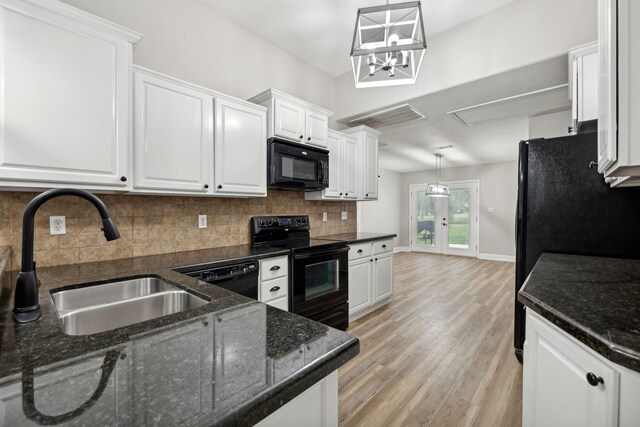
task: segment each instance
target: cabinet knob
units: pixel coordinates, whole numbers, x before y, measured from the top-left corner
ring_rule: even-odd
[[[375,261],[379,260],[377,259],[379,258],[375,258]]]
[[[586,374],[586,378],[588,382],[591,386],[598,386],[598,384],[604,384],[604,381],[602,377],[598,377],[595,373],[590,372]]]
[[[348,196],[349,193],[345,193],[345,196]]]
[[[310,141],[311,139],[311,137],[309,137],[308,136],[307,141]]]
[[[209,185],[208,184],[204,184],[204,189],[208,189],[209,187]]]
[[[339,193],[341,197],[343,194],[343,193]]]
[[[368,197],[370,195],[367,193],[366,192],[365,197]]]
[[[276,271],[280,269],[281,267],[277,265],[276,265],[272,267],[271,266],[270,271]]]
[[[373,262],[373,259],[370,259],[370,262]]]
[[[363,252],[362,248],[361,250],[360,248],[357,252],[358,254],[359,252],[359,254]]]
[[[271,288],[270,291],[271,292],[275,292],[281,289],[280,288],[279,286],[275,286]]]
[[[222,189],[222,185],[218,185],[217,187],[218,189]]]
[[[387,246],[388,245],[384,244],[383,243],[382,248],[386,248]]]
[[[301,134],[299,138],[302,139],[305,137],[302,135]]]
[[[127,181],[127,177],[125,176],[121,176],[120,180],[123,182],[126,182]]]

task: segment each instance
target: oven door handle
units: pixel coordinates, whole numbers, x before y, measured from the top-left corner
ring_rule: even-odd
[[[349,247],[342,248],[334,249],[318,252],[299,254],[294,254],[293,259],[295,260],[299,260],[313,258],[328,255],[340,254],[349,251]]]

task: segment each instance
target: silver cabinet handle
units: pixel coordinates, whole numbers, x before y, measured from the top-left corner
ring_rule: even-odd
[[[281,289],[279,286],[275,286],[271,288],[270,291],[271,292],[275,292]]]
[[[280,269],[281,267],[277,265],[272,267],[271,266],[270,271],[276,271]]]

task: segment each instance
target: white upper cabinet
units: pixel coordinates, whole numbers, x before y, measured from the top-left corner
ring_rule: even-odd
[[[59,2],[48,2],[32,0],[0,0],[0,38],[0,79],[2,86],[0,93],[0,108],[2,112],[0,140],[0,180],[3,186],[52,188],[72,184],[77,187],[95,189],[127,190],[130,182],[129,156],[131,67],[132,47],[140,40],[141,35]]]
[[[343,176],[343,151],[342,135],[336,131],[330,130],[328,134],[329,164],[329,186],[324,191],[324,197],[329,198],[339,198],[342,196]]]
[[[305,143],[325,148],[327,147],[328,123],[328,116],[325,114],[319,113],[312,111],[306,110],[305,115],[305,134],[306,136]]]
[[[599,59],[598,50],[598,42],[588,44],[569,50],[569,92],[572,103],[572,108],[573,130],[576,131],[578,123],[598,119],[598,63]]]
[[[295,104],[282,99],[275,99],[273,112],[274,118],[274,123],[273,134],[279,136],[300,142],[303,142],[305,131],[305,112],[304,108]]]
[[[378,145],[380,132],[372,128],[365,126],[359,126],[341,131],[357,139],[360,145],[360,149],[358,155],[360,164],[359,171],[359,175],[358,199],[367,200],[376,200],[378,197]]]
[[[598,168],[607,178],[619,178],[612,181],[612,185],[640,185],[640,120],[640,85],[637,78],[640,73],[640,27],[636,24],[640,19],[640,8],[635,0],[598,0],[599,72],[598,125]]]
[[[275,136],[285,138],[295,142],[317,146],[326,149],[328,145],[328,119],[333,113],[324,109],[274,89],[270,89],[250,99],[248,101],[267,107],[268,111],[267,117],[268,121],[267,132],[269,137]]]
[[[135,90],[134,103],[134,188],[187,192],[206,193],[212,185],[213,124],[213,96],[190,87],[188,83],[175,80],[137,67],[134,73]]]
[[[346,199],[357,199],[357,185],[359,173],[358,152],[358,139],[348,135],[344,135],[342,139],[343,144],[342,157],[342,183],[343,197]]]
[[[308,200],[340,200],[347,199],[358,200],[357,188],[359,172],[361,167],[358,161],[358,152],[359,142],[357,138],[329,129],[327,139],[328,143],[329,157],[329,187],[322,191],[305,192],[305,198]]]
[[[266,196],[267,163],[266,124],[266,112],[264,108],[242,101],[235,101],[228,99],[217,98],[215,108],[215,151],[214,155],[215,163],[215,194]]]

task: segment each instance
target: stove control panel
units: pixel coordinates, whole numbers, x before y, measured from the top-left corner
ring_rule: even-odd
[[[268,216],[252,217],[252,231],[254,232],[261,230],[294,230],[309,230],[309,217],[306,215],[300,215],[296,216]]]

